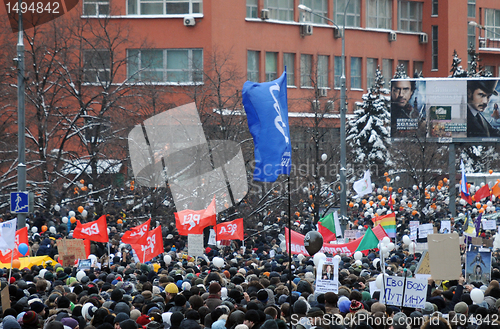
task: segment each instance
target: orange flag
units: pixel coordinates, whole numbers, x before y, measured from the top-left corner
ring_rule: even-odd
[[[498,180],[497,183],[493,186],[491,190],[491,194],[496,196],[496,197],[500,196],[500,188]]]

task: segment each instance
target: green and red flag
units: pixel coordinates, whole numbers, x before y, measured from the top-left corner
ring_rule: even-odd
[[[325,217],[321,218],[318,222],[318,232],[323,236],[323,240],[324,242],[328,242],[336,240],[336,230],[334,216],[332,212]]]

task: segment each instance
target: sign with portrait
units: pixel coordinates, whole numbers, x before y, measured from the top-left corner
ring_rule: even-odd
[[[427,79],[395,79],[391,81],[391,136],[394,140],[419,137],[432,141],[447,143],[454,142],[500,141],[500,117],[499,106],[500,100],[498,79],[490,78],[469,78],[465,79],[447,78],[431,78]]]
[[[483,249],[480,250],[478,246],[469,245],[469,249],[466,254],[466,262],[465,266],[466,280],[468,282],[481,282],[488,285],[491,280],[491,251],[489,250],[487,251]]]
[[[316,284],[315,293],[325,293],[331,291],[338,293],[339,282],[338,277],[339,260],[336,258],[328,258],[328,257],[320,261],[317,268],[316,277]]]

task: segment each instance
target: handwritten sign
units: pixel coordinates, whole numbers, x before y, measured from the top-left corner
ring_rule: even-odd
[[[420,224],[419,225],[419,221],[411,221],[409,222],[410,232],[410,236],[409,236],[412,241],[415,241],[417,238],[418,228]]]
[[[482,221],[482,225],[484,230],[495,230],[496,228],[496,220],[484,220],[486,221]]]
[[[386,276],[384,282],[384,288],[381,292],[380,301],[388,305],[400,306],[414,308],[424,308],[426,299],[427,289],[427,280],[421,279],[409,278],[390,276]]]
[[[62,239],[57,241],[57,245],[59,257],[63,262],[63,266],[73,266],[76,260],[83,259],[87,259],[85,248],[84,241],[83,239]]]
[[[356,230],[345,230],[344,233],[344,238],[355,239],[356,237]]]
[[[423,238],[427,238],[427,235],[435,233],[434,232],[433,225],[431,224],[422,224],[420,225],[419,226],[419,238],[421,239]]]

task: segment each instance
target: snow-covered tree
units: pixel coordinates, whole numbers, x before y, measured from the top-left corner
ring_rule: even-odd
[[[452,65],[452,67],[450,71],[451,75],[448,77],[466,77],[468,76],[468,72],[460,65],[462,61],[461,58],[458,57],[458,54],[455,49],[454,51]]]
[[[393,79],[404,79],[409,78],[406,71],[405,66],[402,64],[401,64],[397,66],[396,71],[393,77]]]
[[[388,95],[381,91],[384,81],[383,76],[378,68],[376,72],[375,85],[369,89],[367,94],[362,95],[363,101],[354,112],[355,117],[348,122],[347,141],[352,153],[354,163],[371,165],[375,164],[382,167],[390,166],[392,162],[389,155],[388,149],[390,145],[390,114],[388,110],[388,105],[390,100]]]

